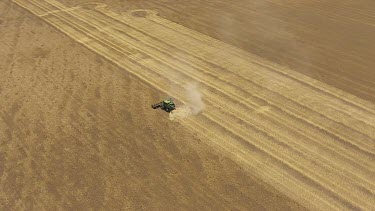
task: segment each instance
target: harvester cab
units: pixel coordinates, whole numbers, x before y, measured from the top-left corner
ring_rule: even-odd
[[[165,100],[156,104],[153,104],[151,107],[154,109],[160,108],[165,111],[169,113],[176,109],[175,107],[175,103],[173,102],[172,98],[169,98]]]

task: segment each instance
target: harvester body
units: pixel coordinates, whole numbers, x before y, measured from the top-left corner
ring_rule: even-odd
[[[160,108],[165,111],[169,113],[174,110],[176,109],[175,106],[175,105],[172,99],[170,98],[169,98],[165,100],[156,104],[153,104],[152,107],[154,109]]]

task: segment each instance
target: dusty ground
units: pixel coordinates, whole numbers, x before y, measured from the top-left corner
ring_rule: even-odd
[[[240,1],[188,1],[101,1],[109,6],[81,3],[90,1],[45,1],[7,0],[0,3],[0,145],[0,209],[122,209],[222,210],[233,209],[247,210],[274,209],[287,210],[318,209],[374,209],[375,107],[374,47],[375,24],[373,11],[361,6],[372,2],[358,1],[355,5],[344,2],[258,1],[245,5]],[[170,121],[165,113],[151,110],[150,105],[168,94],[186,103],[185,87],[192,81],[199,82],[205,108],[201,114],[176,122]],[[123,13],[129,9],[150,9],[134,13]]]

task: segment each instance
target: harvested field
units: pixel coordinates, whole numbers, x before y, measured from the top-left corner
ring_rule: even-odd
[[[112,1],[93,3],[85,1],[51,0],[7,0],[0,3],[0,42],[2,46],[0,57],[0,209],[107,209],[230,210],[274,210],[375,210],[375,76],[374,70],[375,13],[363,6],[366,1],[350,4],[345,1],[319,2],[291,1],[235,1],[229,5],[224,1]],[[150,105],[169,95],[176,99],[178,109],[169,116],[166,112],[151,110]]]

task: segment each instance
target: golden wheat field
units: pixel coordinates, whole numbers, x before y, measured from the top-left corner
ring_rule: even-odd
[[[171,0],[104,0],[100,1],[72,0],[2,0],[0,4],[0,210],[375,210],[375,9],[375,2],[369,0],[339,1],[236,0],[232,1],[212,0],[175,1]],[[160,101],[171,95],[178,108],[170,114],[160,110],[153,110],[150,105]]]

